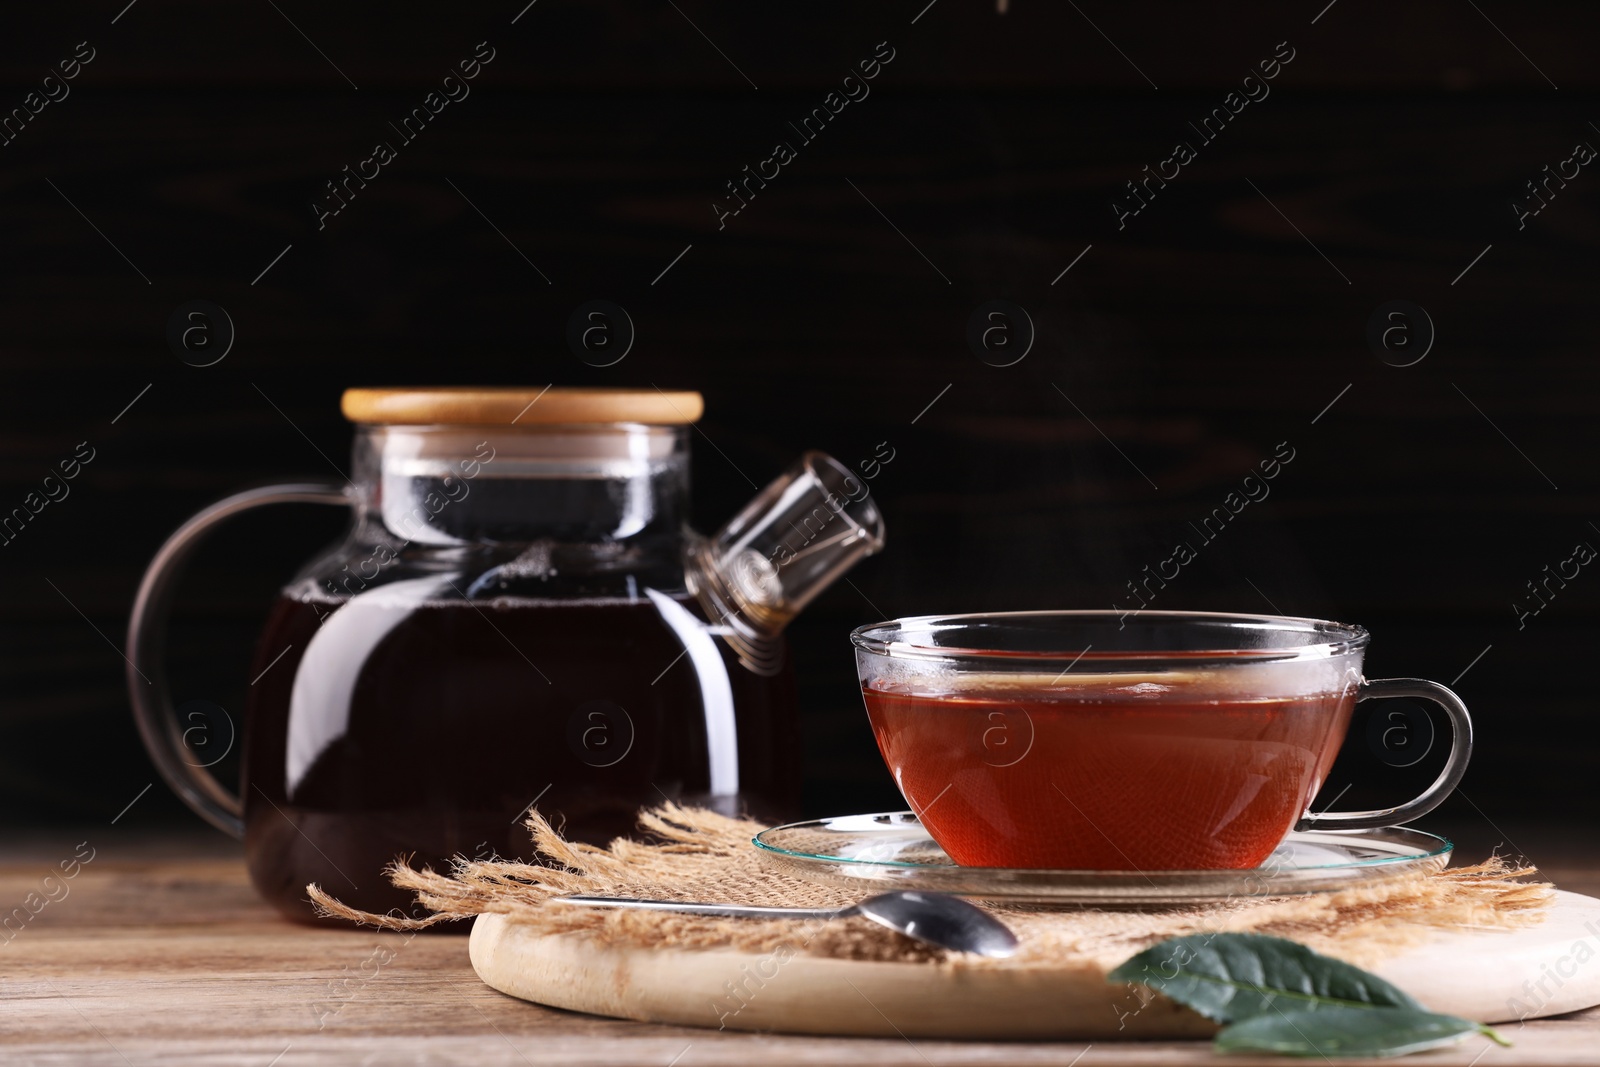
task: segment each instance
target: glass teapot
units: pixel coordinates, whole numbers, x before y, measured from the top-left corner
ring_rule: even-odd
[[[820,590],[883,543],[883,521],[862,480],[828,456],[811,451],[709,539],[687,528],[689,429],[704,407],[699,393],[600,389],[349,389],[341,409],[357,427],[350,484],[288,484],[239,493],[196,514],[163,544],[144,577],[129,624],[129,689],[141,737],[166,781],[199,815],[243,840],[256,889],[291,918],[312,916],[304,886],[315,881],[352,906],[380,912],[411,903],[379,873],[399,855],[440,868],[457,854],[532,858],[521,815],[534,806],[573,838],[599,844],[634,830],[636,810],[665,798],[778,820],[793,814],[798,799],[797,708],[782,629]],[[194,759],[173,711],[162,661],[170,596],[178,569],[202,536],[220,521],[259,505],[288,502],[328,503],[353,509],[349,534],[284,586],[258,645],[246,709],[239,794],[230,791]]]

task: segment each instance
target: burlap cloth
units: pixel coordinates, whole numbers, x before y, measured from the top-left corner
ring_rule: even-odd
[[[1167,937],[1208,932],[1254,932],[1286,937],[1361,966],[1370,966],[1444,930],[1514,928],[1540,923],[1554,893],[1549,883],[1520,881],[1536,871],[1496,857],[1473,866],[1398,877],[1328,894],[1248,899],[1169,910],[1041,909],[983,904],[1013,929],[1022,944],[1017,955],[1004,961],[953,953],[921,944],[860,918],[827,922],[732,919],[546,904],[551,896],[574,893],[781,906],[846,906],[867,892],[808,882],[764,866],[751,840],[763,825],[669,802],[639,815],[647,841],[616,840],[607,849],[567,841],[535,811],[526,820],[545,865],[458,859],[449,875],[396,863],[388,873],[393,884],[413,891],[429,918],[371,914],[347,907],[313,884],[307,890],[324,914],[393,929],[410,929],[486,913],[502,913],[543,933],[583,932],[609,945],[768,952],[786,946],[817,956],[880,961],[923,961],[956,968],[1059,966],[1066,960],[1109,969],[1143,948]]]

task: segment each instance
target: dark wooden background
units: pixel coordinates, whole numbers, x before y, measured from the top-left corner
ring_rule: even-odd
[[[697,525],[711,529],[806,446],[858,463],[887,441],[896,456],[875,481],[890,544],[792,627],[808,717],[809,806],[818,813],[898,806],[859,709],[846,631],[882,615],[1028,607],[1106,607],[1283,440],[1298,458],[1161,596],[1156,606],[1308,614],[1364,623],[1376,634],[1368,674],[1459,679],[1479,724],[1480,749],[1463,791],[1438,817],[1480,829],[1599,817],[1592,732],[1600,576],[1585,570],[1520,630],[1511,603],[1581,540],[1600,545],[1595,467],[1597,176],[1585,168],[1520,232],[1510,203],[1579,142],[1600,145],[1595,91],[1600,9],[1576,2],[1199,4],[952,0],[766,5],[715,0],[420,4],[113,0],[0,14],[0,108],[11,109],[83,40],[97,58],[0,153],[0,512],[14,508],[82,440],[97,458],[0,553],[0,826],[109,819],[154,778],[128,718],[119,648],[140,570],[164,537],[194,509],[236,488],[293,475],[327,476],[349,447],[337,395],[352,384],[547,382],[700,388],[708,400],[695,455]],[[184,589],[173,671],[178,694],[240,712],[251,641],[276,586],[339,526],[309,508],[242,521],[217,539]],[[479,78],[319,233],[309,204],[484,39],[497,51]],[[1283,40],[1297,58],[1121,232],[1109,204]],[[710,203],[883,40],[896,59],[721,232]],[[571,309],[598,297],[626,306],[639,331],[633,352],[608,370],[585,366],[563,342]],[[1035,348],[1016,366],[990,367],[967,349],[967,317],[991,298],[1021,303],[1039,327]],[[234,350],[215,367],[186,366],[165,344],[167,316],[193,298],[222,304],[238,328]],[[1425,306],[1438,331],[1426,360],[1402,369],[1377,359],[1364,338],[1374,308],[1400,298]],[[1329,789],[1356,782],[1342,806],[1399,797],[1436,763],[1391,773],[1371,758],[1358,729]],[[127,820],[188,820],[159,784]]]

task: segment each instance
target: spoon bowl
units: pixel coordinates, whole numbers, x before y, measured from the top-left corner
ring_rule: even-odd
[[[949,895],[906,891],[893,891],[866,898],[847,910],[909,937],[931,944],[989,957],[1003,958],[1015,955],[1019,942],[1008,927],[988,913],[963,899]]]

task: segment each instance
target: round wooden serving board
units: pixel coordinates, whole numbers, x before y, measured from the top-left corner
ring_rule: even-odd
[[[947,970],[928,964],[866,962],[793,955],[782,961],[769,954],[611,947],[580,935],[540,935],[497,914],[477,918],[470,939],[471,963],[484,982],[503,993],[549,1006],[620,1018],[685,1025],[835,1035],[991,1039],[1063,1039],[1204,1037],[1215,1031],[1212,1024],[1159,998],[1141,1009],[1128,987],[1108,985],[1100,968],[1087,960],[1065,961],[1059,966]],[[1565,1013],[1600,1003],[1600,899],[1559,891],[1544,923],[1530,929],[1445,933],[1372,969],[1434,1010],[1492,1024]]]

